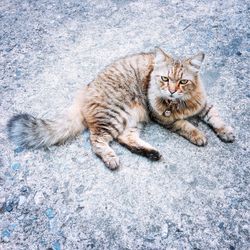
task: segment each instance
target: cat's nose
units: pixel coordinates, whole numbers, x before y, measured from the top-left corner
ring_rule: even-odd
[[[169,89],[169,91],[171,95],[175,93],[177,91],[174,89]]]

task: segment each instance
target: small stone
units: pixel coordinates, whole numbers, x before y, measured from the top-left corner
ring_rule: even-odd
[[[236,54],[237,56],[241,56],[243,54],[239,51],[237,51]]]
[[[44,248],[46,245],[46,240],[42,238],[39,242]]]
[[[75,192],[78,194],[84,193],[83,192],[85,187],[82,185],[80,185],[80,186],[76,188]]]
[[[83,201],[79,201],[78,206],[78,208],[84,208],[85,204],[85,202]]]
[[[225,228],[224,227],[224,223],[222,222],[217,226],[221,229]]]
[[[10,52],[13,48],[9,47],[5,49],[6,52]]]
[[[56,214],[54,210],[52,208],[48,208],[45,212],[46,215],[49,219],[53,219],[54,218]]]
[[[18,197],[20,198],[19,199],[18,208],[20,209],[23,204],[25,203],[26,199],[26,197],[22,195]]]
[[[56,193],[57,193],[58,189],[58,186],[53,186],[53,192]]]
[[[196,178],[192,175],[187,175],[184,177],[184,181],[192,186],[193,186],[192,183],[193,185],[196,181]]]
[[[23,186],[20,190],[22,194],[28,196],[30,194],[31,190],[31,188],[27,186]]]
[[[85,129],[82,134],[83,136],[83,146],[86,150],[90,150],[91,148],[90,138],[89,134]]]
[[[14,151],[15,153],[19,153],[25,150],[24,149],[23,147],[17,147]]]
[[[42,204],[45,199],[45,198],[42,192],[38,191],[40,192],[37,192],[34,198],[36,206],[37,205],[38,205]]]
[[[172,164],[170,166],[166,165],[165,167],[170,169],[171,172],[174,173],[178,170],[177,169],[176,165]]]
[[[4,236],[2,238],[3,242],[9,242],[10,239],[8,238],[10,237]]]
[[[11,233],[9,229],[4,229],[2,232],[2,236],[5,236],[10,237]]]
[[[3,208],[5,203],[6,199],[4,195],[0,195],[0,210]]]
[[[17,171],[20,169],[21,165],[20,163],[16,162],[11,165],[12,170]]]
[[[11,235],[11,231],[8,229],[4,229],[1,234],[2,240],[5,242],[9,242],[9,239]]]
[[[1,177],[0,178],[0,186],[3,186],[5,182],[5,179]]]
[[[21,75],[22,73],[20,69],[16,69],[15,76],[16,79],[20,79],[21,77]]]
[[[19,201],[19,197],[14,197],[9,199],[8,199],[5,204],[4,206],[5,210],[5,211],[10,212],[11,212],[18,203]]]
[[[163,238],[167,238],[168,237],[169,229],[168,224],[164,224],[162,227],[162,236]]]
[[[55,241],[54,243],[53,241],[52,248],[54,250],[61,250],[61,247],[59,241]]]

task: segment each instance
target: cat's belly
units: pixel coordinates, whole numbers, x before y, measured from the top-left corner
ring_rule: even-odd
[[[149,121],[149,117],[148,112],[145,106],[144,105],[137,102],[133,102],[130,108],[129,109],[129,114],[127,118],[127,127],[136,127],[138,123],[147,122]]]

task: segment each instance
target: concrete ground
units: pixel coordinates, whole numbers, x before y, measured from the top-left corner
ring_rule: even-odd
[[[180,1],[176,0],[168,1],[153,0],[149,1],[101,0],[96,1],[56,0],[1,0],[0,5],[0,152],[0,250],[31,249],[187,249],[249,249],[249,112],[249,28],[249,6],[245,0],[220,1],[204,1],[200,0]],[[219,109],[223,118],[234,127],[237,135],[235,143],[224,145],[209,128],[201,123],[196,124],[208,135],[209,143],[205,148],[198,148],[182,138],[153,123],[145,127],[142,137],[160,150],[165,158],[159,162],[153,162],[131,153],[114,142],[113,147],[120,156],[122,167],[116,172],[109,171],[91,150],[88,131],[60,147],[52,147],[48,150],[27,150],[13,146],[6,137],[5,124],[12,115],[19,112],[27,112],[37,116],[52,117],[70,104],[77,89],[91,81],[102,68],[115,59],[132,53],[152,50],[157,44],[174,56],[189,56],[201,50],[206,53],[202,74],[209,97]]]

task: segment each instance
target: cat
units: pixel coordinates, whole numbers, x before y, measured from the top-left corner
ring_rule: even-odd
[[[114,139],[133,152],[144,156],[154,161],[160,160],[161,156],[158,150],[140,138],[140,132],[142,125],[151,119],[184,137],[197,146],[204,146],[207,142],[205,135],[196,127],[189,122],[187,118],[195,116],[199,118],[210,126],[221,140],[225,142],[234,142],[235,136],[232,128],[224,123],[215,107],[207,102],[206,97],[199,74],[200,68],[204,58],[204,53],[199,53],[191,58],[176,60],[159,48],[155,48],[154,52],[136,54],[121,58],[108,66],[92,81],[83,88],[76,97],[72,105],[66,113],[53,120],[47,120],[36,118],[29,114],[24,113],[13,116],[8,122],[7,127],[9,138],[17,145],[28,148],[36,148],[63,143],[67,139],[75,136],[85,129],[89,128],[92,148],[96,155],[100,157],[108,168],[112,170],[119,168],[119,158],[109,144]]]

